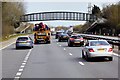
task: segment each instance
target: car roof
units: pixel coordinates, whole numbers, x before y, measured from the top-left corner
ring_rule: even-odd
[[[20,36],[17,38],[24,37],[30,37],[28,36]]]

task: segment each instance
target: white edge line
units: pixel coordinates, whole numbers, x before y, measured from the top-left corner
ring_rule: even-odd
[[[120,55],[116,54],[118,53],[113,53],[114,56],[120,57]]]
[[[0,49],[0,50],[4,49],[9,46],[15,43],[16,42],[14,42],[10,44]]]
[[[79,62],[79,64],[84,65],[84,63],[83,62]]]

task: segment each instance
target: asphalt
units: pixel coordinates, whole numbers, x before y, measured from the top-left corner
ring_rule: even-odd
[[[52,38],[52,43],[50,44],[35,44],[33,49],[30,51],[30,55],[22,72],[21,73],[20,78],[118,78],[118,57],[116,56],[114,56],[114,60],[112,61],[103,60],[95,59],[89,62],[81,58],[81,53],[82,47],[68,47],[66,42],[58,42],[53,36]],[[3,78],[12,78],[16,77],[16,74],[20,68],[20,67],[26,56],[29,52],[29,49],[25,49],[17,50],[15,48],[15,44],[12,45],[2,50],[2,54],[3,62],[2,67]]]

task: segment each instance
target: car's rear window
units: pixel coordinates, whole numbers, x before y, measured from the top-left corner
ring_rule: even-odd
[[[17,40],[23,41],[28,40],[28,37],[19,37]]]
[[[71,38],[77,39],[82,38],[81,36],[72,36]]]
[[[105,41],[91,41],[90,44],[90,46],[96,46],[105,45],[109,45],[109,43]]]
[[[46,33],[39,33],[38,36],[46,36]]]

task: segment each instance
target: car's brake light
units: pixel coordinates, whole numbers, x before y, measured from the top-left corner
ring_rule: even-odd
[[[70,40],[74,40],[74,38],[70,38]]]
[[[30,40],[25,41],[28,42],[30,42]]]
[[[114,50],[111,48],[109,48],[108,52],[112,52]]]
[[[80,40],[83,40],[83,38],[80,38]]]
[[[93,52],[95,51],[91,48],[90,47],[89,52]]]

